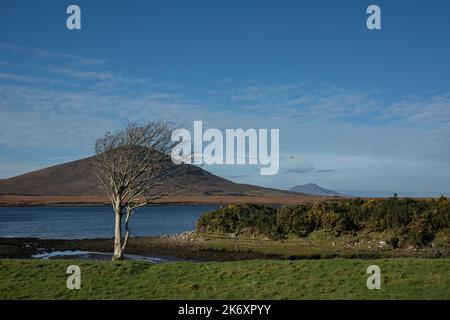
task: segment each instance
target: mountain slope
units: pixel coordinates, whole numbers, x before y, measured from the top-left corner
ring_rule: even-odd
[[[58,165],[28,173],[7,179],[0,180],[0,195],[46,196],[104,196],[104,192],[97,180],[94,171],[93,161],[94,157],[87,158]],[[185,185],[184,191],[177,193],[186,196],[230,195],[233,196],[275,196],[296,195],[292,192],[236,183],[217,176],[201,168],[190,165],[184,165],[184,172],[179,179],[172,182],[175,185]]]
[[[289,189],[289,191],[292,191],[310,195],[327,196],[343,196],[343,195],[335,191],[323,188],[313,183],[307,183],[309,184],[295,186]]]

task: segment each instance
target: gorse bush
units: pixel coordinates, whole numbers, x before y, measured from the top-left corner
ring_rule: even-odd
[[[276,238],[277,233],[277,210],[271,207],[256,205],[231,205],[204,214],[199,219],[197,223],[197,229],[203,232],[209,232],[232,233],[237,236],[245,229],[250,230],[251,234],[260,233]]]
[[[372,200],[354,199],[289,206],[283,206],[278,209],[266,206],[256,205],[231,205],[206,213],[199,218],[196,229],[201,232],[211,233],[231,233],[238,237],[241,233],[261,234],[274,239],[279,239],[289,237],[307,237],[312,231],[322,230],[333,232],[337,237],[342,233],[349,233],[353,234],[363,229],[368,229],[374,231],[391,231],[393,236],[388,242],[394,247],[405,244],[420,246],[426,245],[433,241],[436,232],[448,229],[450,224],[450,199],[443,197],[436,199],[419,200],[411,199],[400,199],[396,197],[385,200]]]
[[[299,205],[294,207],[281,207],[278,211],[276,215],[276,220],[279,233],[283,235],[287,234],[291,234],[297,236],[302,237],[306,236],[315,229],[316,222],[310,218],[313,216],[309,214],[309,207],[304,205]]]

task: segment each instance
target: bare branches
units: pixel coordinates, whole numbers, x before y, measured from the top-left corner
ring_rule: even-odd
[[[126,235],[123,241],[122,252],[125,247],[129,236],[128,221],[136,209],[148,204],[161,197],[168,194],[175,185],[169,181],[180,175],[183,166],[178,166],[172,163],[170,153],[175,143],[171,139],[173,129],[168,122],[152,122],[145,125],[130,124],[124,130],[114,133],[109,132],[96,141],[95,150],[97,154],[95,161],[96,173],[113,205],[116,215],[125,216]]]
[[[153,122],[144,126],[139,126],[135,124],[131,124],[125,129],[114,134],[108,133],[103,137],[97,140],[96,145],[96,149],[97,155],[95,163],[98,175],[108,195],[119,195],[125,204],[130,201],[135,201],[140,197],[150,196],[149,192],[156,192],[155,187],[162,185],[165,181],[170,179],[175,176],[179,168],[171,162],[169,154],[174,144],[171,140],[172,128],[166,122]]]

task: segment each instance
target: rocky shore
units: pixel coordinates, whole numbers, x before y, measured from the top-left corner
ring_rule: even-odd
[[[192,237],[192,232],[185,232],[180,234],[167,236],[153,237],[140,237],[130,238],[127,248],[127,253],[151,256],[167,256],[198,261],[230,261],[254,259],[270,259],[279,258],[279,256],[270,254],[270,255],[250,251],[246,252],[234,251],[217,250],[209,248],[199,239]],[[78,250],[97,252],[111,252],[113,247],[113,238],[108,238],[67,240],[51,239],[23,238],[0,238],[0,258],[29,258],[33,255],[45,251],[50,252],[55,251]]]
[[[287,259],[291,260],[306,259],[355,258],[369,259],[386,258],[403,258],[407,257],[426,258],[450,258],[450,252],[447,247],[430,247],[419,249],[413,248],[391,249],[383,245],[384,241],[376,242],[376,246],[369,246],[363,251],[354,241],[328,244],[322,243],[317,251],[317,245],[309,240],[299,241],[274,241],[261,239],[257,240],[222,238],[196,235],[194,231],[190,231],[178,234],[155,237],[138,237],[130,238],[127,248],[126,253],[131,254],[151,257],[156,256],[202,262],[203,261],[231,261],[257,259]],[[11,238],[0,238],[0,259],[7,258],[30,258],[36,254],[60,251],[84,251],[102,253],[111,253],[113,246],[113,238],[107,238],[66,240],[62,239]]]

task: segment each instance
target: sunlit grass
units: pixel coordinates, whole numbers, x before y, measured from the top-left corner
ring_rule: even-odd
[[[291,261],[269,260],[257,260],[221,263],[178,263],[154,265],[144,262],[129,261],[115,262],[103,262],[72,260],[6,260],[0,260],[0,299],[7,299],[450,299],[450,259],[410,259],[350,260],[340,259]],[[382,290],[368,290],[366,286],[366,267],[372,264],[380,265],[382,275]],[[66,286],[66,267],[75,263],[81,267],[81,290],[69,290]]]

